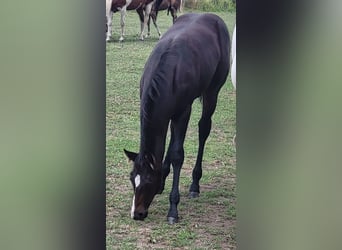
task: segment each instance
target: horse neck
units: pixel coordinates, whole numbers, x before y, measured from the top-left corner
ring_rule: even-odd
[[[160,169],[162,164],[165,148],[165,144],[168,125],[168,121],[161,122],[159,119],[154,121],[149,120],[142,118],[141,121],[141,135],[140,154],[152,154],[156,161],[156,167]]]

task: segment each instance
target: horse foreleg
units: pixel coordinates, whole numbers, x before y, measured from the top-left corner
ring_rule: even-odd
[[[152,2],[145,7],[144,20],[142,24],[141,22],[141,29],[140,40],[144,40],[144,32],[147,25],[148,19],[150,15],[152,7],[153,2]]]
[[[109,11],[109,14],[108,12],[106,16],[107,22],[107,26],[106,41],[110,41],[112,33],[112,20],[113,12]]]
[[[124,40],[125,30],[125,25],[126,11],[126,7],[123,7],[121,11],[120,10],[121,14],[121,36],[119,40],[119,41],[123,41]]]
[[[171,142],[168,152],[168,156],[173,168],[173,177],[172,188],[171,192],[169,196],[170,206],[167,217],[168,222],[171,224],[178,222],[178,212],[177,207],[180,199],[179,190],[179,180],[181,168],[183,164],[184,158],[184,141],[187,128],[190,116],[191,110],[191,106],[190,104],[182,114],[171,121],[171,127],[172,145]]]
[[[157,16],[157,14],[152,16],[152,20],[154,25],[157,30],[159,36],[159,40],[161,37],[162,36],[158,26],[156,22]]]
[[[163,191],[165,187],[165,181],[170,172],[170,163],[171,165],[170,155],[174,139],[174,132],[172,128],[171,133],[171,138],[170,140],[168,149],[162,166],[162,180],[160,189],[158,192],[158,194],[161,194]]]
[[[147,23],[148,32],[147,33],[148,38],[150,35],[150,25],[151,15],[149,15]]]

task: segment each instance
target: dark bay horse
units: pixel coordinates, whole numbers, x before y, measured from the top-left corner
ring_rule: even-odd
[[[143,40],[144,38],[144,31],[147,24],[154,0],[106,0],[106,19],[107,23],[106,24],[107,30],[106,37],[106,41],[110,41],[112,33],[112,19],[113,13],[120,11],[121,15],[121,35],[119,40],[122,41],[124,40],[124,36],[125,18],[127,10],[136,10],[139,15],[141,23],[141,28],[140,39]]]
[[[163,10],[167,10],[167,15],[171,14],[173,22],[174,23],[177,18],[177,12],[181,10],[183,4],[183,0],[155,0],[155,2],[153,3],[150,15],[148,19],[147,25],[148,29],[148,37],[150,34],[150,21],[152,17],[152,20],[154,25],[157,30],[159,37],[161,37],[161,33],[158,26],[156,22],[157,18],[158,12]]]
[[[201,97],[202,107],[202,115],[198,124],[199,128],[199,145],[196,163],[192,173],[192,183],[190,187],[190,197],[197,197],[200,192],[199,181],[202,175],[202,160],[205,143],[211,129],[211,118],[216,108],[218,93],[225,82],[229,72],[230,62],[230,37],[226,26],[222,19],[213,14],[184,14],[177,19],[175,23],[164,35],[156,45],[145,65],[144,71],[140,83],[140,96],[141,100],[140,115],[140,149],[138,154],[124,150],[127,157],[134,162],[130,178],[134,191],[134,195],[132,203],[131,217],[136,220],[142,220],[147,216],[149,207],[155,195],[163,191],[166,178],[170,171],[170,163],[173,167],[173,179],[172,190],[169,197],[170,205],[167,217],[170,225],[178,221],[178,213],[177,206],[180,200],[179,189],[179,180],[181,168],[184,160],[184,150],[183,145],[190,116],[192,103],[197,97]],[[166,155],[163,163],[167,131],[170,123],[171,137]]]

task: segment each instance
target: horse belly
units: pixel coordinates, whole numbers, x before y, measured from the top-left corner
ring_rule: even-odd
[[[136,10],[136,9],[144,7],[154,1],[152,0],[132,0],[132,2],[127,6],[127,10]]]
[[[126,0],[114,0],[113,2],[112,0],[112,5],[111,10],[114,12],[116,12],[122,9],[122,6],[123,8],[126,4]]]

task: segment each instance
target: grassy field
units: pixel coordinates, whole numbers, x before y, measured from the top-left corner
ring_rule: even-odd
[[[106,53],[107,76],[106,97],[106,162],[107,176],[106,180],[107,224],[107,249],[236,249],[236,163],[235,148],[232,143],[232,139],[235,133],[235,117],[236,103],[235,94],[229,77],[220,92],[217,109],[213,117],[212,130],[206,145],[203,162],[203,176],[201,180],[201,193],[199,199],[187,199],[188,190],[191,180],[191,173],[196,157],[198,141],[197,126],[201,112],[201,106],[199,100],[195,100],[185,142],[185,159],[181,174],[180,185],[181,200],[178,207],[180,219],[179,223],[172,225],[167,224],[166,217],[169,206],[169,193],[171,189],[171,172],[167,180],[163,194],[156,196],[149,209],[149,216],[143,221],[135,221],[130,218],[130,213],[133,191],[128,177],[132,167],[127,161],[122,149],[138,152],[140,135],[139,126],[139,83],[144,65],[153,48],[158,41],[158,37],[155,28],[151,26],[151,36],[143,41],[138,40],[140,25],[137,14],[129,11],[126,20],[126,36],[124,42],[119,43],[120,19],[118,13],[114,14],[113,25],[113,41],[107,44]],[[172,25],[171,16],[167,16],[165,11],[158,14],[158,24],[163,33]],[[215,13],[222,17],[231,34],[235,23],[235,13]]]

